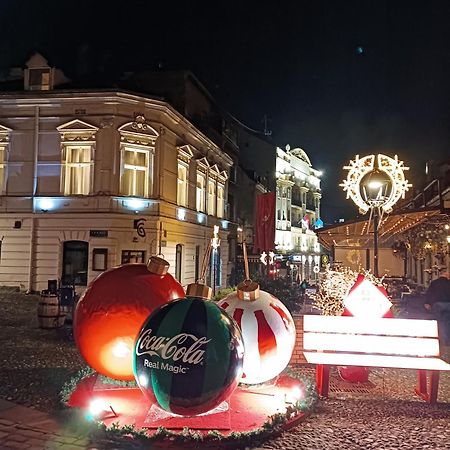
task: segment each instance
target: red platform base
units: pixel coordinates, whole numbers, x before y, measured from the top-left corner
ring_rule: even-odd
[[[98,405],[104,406],[98,417],[106,426],[110,426],[113,422],[121,426],[132,425],[137,429],[146,429],[150,437],[158,427],[164,427],[173,431],[179,431],[186,427],[197,431],[206,433],[211,430],[217,430],[226,435],[232,432],[246,432],[260,428],[263,423],[267,421],[268,417],[276,413],[284,413],[290,404],[286,402],[286,389],[275,386],[237,388],[230,398],[214,410],[202,415],[190,417],[174,416],[160,409],[158,405],[150,403],[143,395],[139,388],[127,388],[103,383],[95,375],[83,379],[72,394],[68,403],[70,407],[85,409],[87,414],[93,401]],[[294,426],[304,417],[304,413],[299,413],[284,425],[286,429]]]

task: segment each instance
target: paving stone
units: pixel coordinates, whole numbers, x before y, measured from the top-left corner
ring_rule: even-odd
[[[25,442],[19,442],[15,441],[7,440],[4,444],[6,448],[17,449],[25,450],[29,449],[30,445]]]
[[[20,442],[24,442],[28,440],[29,439],[25,436],[21,434],[17,434],[17,432],[13,433],[12,433],[8,436],[8,440],[13,441]]]

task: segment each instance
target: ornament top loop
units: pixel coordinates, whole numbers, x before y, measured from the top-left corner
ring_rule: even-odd
[[[187,286],[186,291],[186,296],[193,297],[197,297],[202,298],[206,300],[210,300],[212,297],[212,291],[211,287],[210,287],[205,284],[198,282],[194,283],[191,283]]]
[[[151,256],[147,263],[147,268],[149,272],[162,276],[166,275],[170,266],[170,264],[164,259],[157,256]]]
[[[239,299],[248,301],[252,301],[258,299],[260,295],[260,289],[258,283],[254,282],[250,279],[249,272],[248,259],[246,246],[246,242],[244,240],[243,244],[243,255],[244,263],[245,277],[244,281],[238,284],[237,289],[237,295]]]

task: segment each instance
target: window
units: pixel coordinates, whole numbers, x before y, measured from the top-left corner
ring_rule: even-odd
[[[121,195],[130,196],[147,197],[153,194],[153,168],[155,144],[159,134],[147,122],[144,115],[137,114],[133,122],[128,122],[118,128],[120,134],[121,148],[121,168],[120,191]]]
[[[208,215],[215,215],[216,211],[216,182],[214,179],[210,179],[209,181],[208,179],[208,201],[207,203]]]
[[[197,173],[196,198],[196,207],[197,211],[205,212],[205,196],[206,182],[206,178],[205,174],[198,172]]]
[[[176,249],[175,272],[175,277],[181,284],[182,274],[182,247],[181,243],[176,245]]]
[[[87,195],[90,193],[91,179],[91,169],[92,163],[91,146],[71,146],[67,145],[65,148],[64,173],[63,177],[64,181],[64,195]]]
[[[61,190],[64,195],[89,195],[92,190],[93,173],[95,142],[95,136],[98,128],[78,119],[76,119],[57,127],[61,137],[61,162],[62,166],[61,175]]]
[[[67,241],[63,243],[63,264],[61,281],[63,285],[70,285],[87,286],[88,261],[88,243],[84,241]]]
[[[29,69],[29,90],[50,90],[50,76],[51,68],[40,68],[38,69]]]
[[[122,166],[121,189],[121,195],[145,197],[150,196],[150,181],[149,176],[153,163],[153,153],[143,147],[143,149],[124,147],[122,150]]]
[[[123,250],[122,253],[121,260],[121,264],[136,263],[144,263],[145,261],[145,251],[137,250]]]
[[[5,190],[6,182],[7,159],[6,151],[6,147],[0,147],[0,194],[3,194]]]
[[[178,164],[177,187],[177,204],[181,206],[188,206],[188,193],[189,167],[191,159],[194,153],[190,145],[177,146],[177,149],[178,154],[177,157]]]
[[[12,130],[4,126],[0,125],[0,195],[4,194],[6,190],[7,173],[8,157],[8,149],[10,137],[10,134]]]
[[[220,184],[218,184],[217,189],[217,217],[222,218],[224,217],[224,186]]]
[[[93,261],[92,270],[97,271],[105,271],[107,268],[107,263],[108,249],[104,248],[97,248],[93,249]]]
[[[188,200],[188,170],[187,166],[183,163],[179,161],[178,164],[177,192],[177,204],[183,206],[187,206]]]

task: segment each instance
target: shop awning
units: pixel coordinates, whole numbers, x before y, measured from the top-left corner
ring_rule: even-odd
[[[364,247],[373,245],[373,221],[369,224],[369,214],[364,219],[349,221],[341,224],[330,226],[317,230],[318,237],[321,244],[328,249],[331,249],[333,245],[338,246],[353,246]],[[419,210],[410,210],[395,212],[388,215],[384,215],[379,225],[379,246],[387,246],[404,232],[416,226],[434,216],[438,215],[442,212],[439,207],[434,207],[430,208],[422,208]]]

